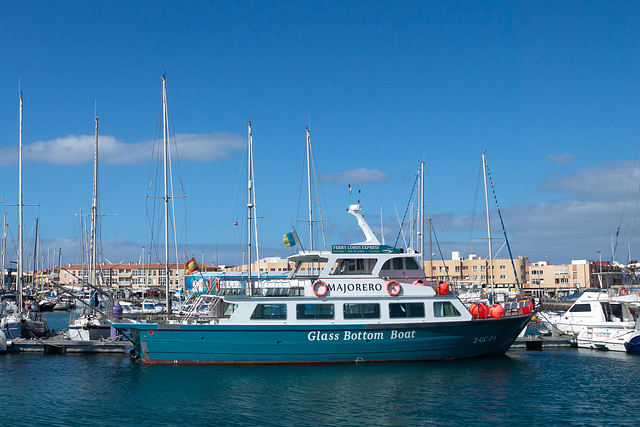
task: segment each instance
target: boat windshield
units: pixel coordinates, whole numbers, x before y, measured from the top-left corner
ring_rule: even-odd
[[[334,267],[330,274],[335,275],[360,275],[365,274],[369,275],[372,274],[373,269],[376,263],[376,259],[363,259],[359,258],[353,259],[346,258],[344,259],[338,259],[334,265]]]

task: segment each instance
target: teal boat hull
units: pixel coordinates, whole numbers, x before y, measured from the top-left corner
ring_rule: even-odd
[[[389,324],[325,325],[214,325],[114,323],[114,327],[127,330],[134,345],[134,353],[143,363],[154,364],[299,364],[434,360],[468,358],[505,354],[533,315],[523,316],[452,322]]]

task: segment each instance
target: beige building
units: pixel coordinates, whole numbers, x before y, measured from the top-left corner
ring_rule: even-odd
[[[164,288],[166,284],[165,269],[165,263],[153,263],[137,264],[133,263],[123,264],[110,264],[102,263],[99,267],[103,285],[110,288],[129,289],[152,287]],[[83,281],[88,282],[90,275],[87,265],[75,264],[69,264],[60,268],[60,283],[64,285],[78,286]],[[185,264],[181,263],[169,263],[169,289],[175,289],[184,286]],[[204,272],[219,271],[217,267],[207,264],[199,264],[199,269]]]
[[[547,296],[549,297],[564,296],[579,292],[587,288],[619,288],[625,285],[623,272],[619,267],[605,261],[573,260],[571,264],[563,265],[552,265],[545,261],[530,264],[526,289],[533,295],[537,297]]]
[[[452,252],[452,260],[424,260],[425,270],[428,280],[445,281],[451,284],[465,286],[478,285],[485,287],[491,284],[491,276],[489,272],[489,260],[472,253],[467,260],[462,258],[459,252]],[[497,289],[502,289],[516,288],[516,274],[521,287],[526,283],[529,260],[524,256],[513,260],[513,265],[510,259],[493,259],[493,283]]]

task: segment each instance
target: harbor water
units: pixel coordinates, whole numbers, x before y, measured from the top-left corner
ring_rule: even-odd
[[[361,426],[482,425],[500,426],[519,425],[637,425],[640,402],[636,394],[640,357],[621,353],[565,348],[539,351],[511,350],[503,357],[452,361],[294,366],[190,366],[144,365],[123,354],[84,354],[44,355],[35,353],[13,353],[0,355],[0,404],[3,426],[43,425],[69,426],[80,425],[273,425],[336,425]]]

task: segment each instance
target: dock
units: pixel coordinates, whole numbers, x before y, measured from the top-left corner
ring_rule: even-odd
[[[567,336],[561,336],[557,337],[537,335],[538,336],[530,336],[520,337],[516,339],[515,343],[511,346],[510,350],[539,350],[555,348],[566,348],[575,346],[571,337]]]
[[[6,353],[36,352],[46,354],[90,353],[118,353],[125,354],[129,353],[132,348],[132,344],[128,341],[113,341],[109,340],[95,341],[84,341],[70,340],[59,337],[54,337],[47,339],[16,339],[7,341]]]

